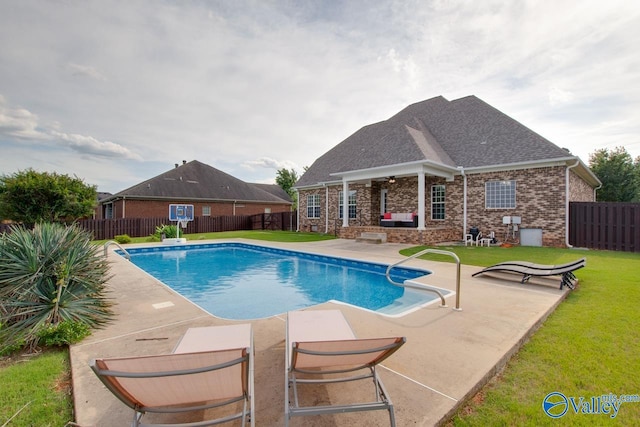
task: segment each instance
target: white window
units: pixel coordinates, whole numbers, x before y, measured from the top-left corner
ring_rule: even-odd
[[[431,188],[431,220],[445,220],[445,185],[433,185]]]
[[[111,203],[105,205],[105,209],[104,218],[107,219],[113,219],[113,204]]]
[[[211,214],[211,207],[209,206],[203,206],[202,209],[202,216],[210,216]]]
[[[307,196],[307,218],[320,218],[320,195],[315,194]]]
[[[350,190],[348,200],[348,213],[350,219],[355,219],[357,210],[356,197],[356,190]],[[343,218],[343,191],[339,191],[339,218]]]
[[[516,207],[516,180],[506,180],[504,181],[489,181],[485,183],[485,207],[488,209],[512,209]]]

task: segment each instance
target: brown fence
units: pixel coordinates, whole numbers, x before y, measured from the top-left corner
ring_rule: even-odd
[[[244,230],[296,230],[297,224],[297,217],[296,212],[281,212],[283,213],[260,214],[249,216],[196,217],[193,221],[189,222],[186,228],[181,229],[181,233],[187,234]],[[92,233],[95,240],[103,240],[112,239],[116,236],[126,234],[132,237],[144,237],[155,233],[156,227],[163,225],[174,224],[167,218],[131,218],[95,220],[91,219],[78,221],[77,224],[82,228]],[[9,225],[0,224],[0,232],[9,231]]]
[[[570,206],[570,216],[569,239],[570,244],[577,247],[583,247],[596,249],[633,252],[640,252],[640,203],[624,203],[602,202],[597,203],[579,202],[572,202]]]

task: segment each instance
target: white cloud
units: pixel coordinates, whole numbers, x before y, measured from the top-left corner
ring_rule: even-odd
[[[142,160],[141,156],[137,155],[121,145],[108,141],[100,141],[92,137],[75,134],[68,134],[55,131],[51,131],[52,136],[66,143],[72,149],[84,155],[120,159]]]
[[[38,116],[23,108],[9,108],[6,104],[6,99],[0,94],[0,137],[34,140],[45,140],[51,138],[47,134],[38,129]]]
[[[93,67],[89,66],[81,65],[73,63],[68,63],[67,67],[71,73],[75,76],[81,76],[103,81],[107,78],[104,76],[97,70]]]

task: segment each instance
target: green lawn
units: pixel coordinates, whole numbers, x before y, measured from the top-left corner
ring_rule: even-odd
[[[290,242],[310,242],[314,241],[335,239],[335,236],[324,234],[289,231],[247,230],[247,231],[214,232],[208,233],[199,233],[180,235],[188,240],[187,241],[219,239],[245,238],[250,239],[267,241]],[[155,241],[149,236],[131,238],[131,243],[146,243]],[[109,240],[97,240],[93,243],[102,245]]]
[[[0,426],[65,426],[72,418],[72,404],[68,354],[67,349],[47,350],[38,356],[13,355],[13,357],[0,359]]]
[[[452,247],[447,249],[457,253],[463,264],[485,266],[507,260],[528,260],[544,264],[558,264],[584,257],[588,259],[586,267],[576,272],[580,284],[557,309],[511,361],[497,379],[484,388],[449,424],[456,426],[521,425],[539,426],[544,425],[640,425],[640,402],[624,402],[614,420],[608,414],[583,414],[584,402],[591,402],[591,398],[610,394],[619,395],[640,395],[640,254],[616,252],[522,247]],[[579,414],[570,405],[568,412],[559,419],[552,419],[542,411],[542,400],[550,392],[559,392],[579,403],[580,396],[584,398],[582,406],[578,405]],[[405,255],[416,253],[425,247],[417,247],[406,251]],[[437,259],[435,255],[428,255],[429,259]]]
[[[522,425],[640,425],[640,402],[622,404],[615,420],[606,415],[575,414],[572,409],[559,420],[550,419],[542,410],[542,401],[548,393],[558,391],[569,397],[590,399],[602,395],[640,394],[640,314],[638,310],[640,299],[640,254],[616,252],[542,248],[460,247],[438,247],[456,252],[463,264],[483,266],[506,260],[528,260],[546,264],[559,264],[583,257],[587,257],[587,267],[576,272],[581,283],[547,320],[498,377],[482,390],[472,403],[461,410],[449,424],[457,426]],[[17,413],[8,426],[54,425],[62,426],[71,419],[71,399],[62,386],[68,372],[67,354],[63,351],[43,354],[18,363],[0,365],[0,426]],[[204,235],[206,239],[239,237],[278,241],[310,241],[334,237],[307,233],[267,232],[229,232]],[[446,257],[430,254],[428,258],[434,260],[451,261]],[[406,255],[419,252],[423,246],[402,252]],[[200,235],[187,235],[189,240],[201,240]]]

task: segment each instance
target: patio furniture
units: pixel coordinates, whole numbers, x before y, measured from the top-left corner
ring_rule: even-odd
[[[376,366],[400,348],[407,340],[403,337],[357,339],[353,331],[347,321],[339,310],[309,310],[289,312],[287,316],[285,358],[286,362],[285,383],[285,425],[289,424],[289,419],[293,416],[315,415],[376,410],[388,410],[391,426],[395,426],[393,405],[376,371]],[[366,393],[375,393],[376,400],[368,402],[326,405],[300,406],[300,385],[323,385],[365,380],[361,387],[367,387]],[[374,390],[368,390],[371,385]]]
[[[213,327],[189,328],[171,354],[93,359],[90,363],[91,368],[108,389],[119,399],[134,411],[132,426],[142,426],[141,420],[145,413],[187,413],[234,404],[243,404],[240,412],[210,420],[175,424],[158,424],[165,426],[201,426],[218,424],[240,419],[243,426],[249,421],[254,426],[253,365],[253,337],[250,323]]]
[[[418,216],[411,212],[407,213],[392,213],[386,212],[382,217],[380,221],[380,225],[384,227],[418,227]]]
[[[544,265],[521,261],[510,261],[497,264],[486,268],[473,274],[472,277],[481,274],[492,272],[505,272],[509,273],[522,274],[521,283],[526,283],[531,277],[542,276],[561,276],[560,289],[563,289],[564,285],[574,290],[576,277],[573,272],[586,266],[586,259],[583,258],[570,263],[558,265]]]

